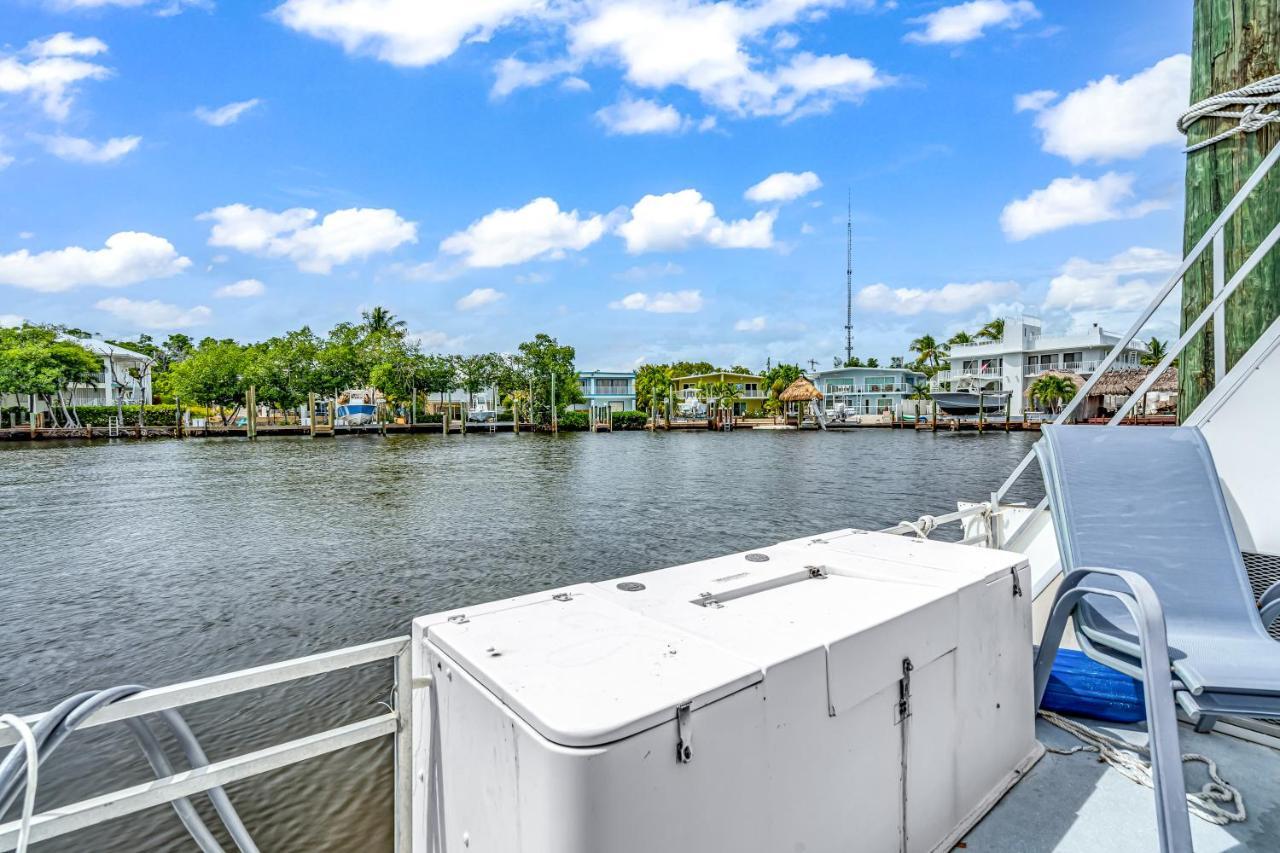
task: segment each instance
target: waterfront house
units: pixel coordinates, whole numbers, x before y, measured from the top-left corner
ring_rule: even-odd
[[[673,380],[678,401],[695,401],[699,399],[698,388],[705,383],[713,384],[730,383],[736,388],[738,400],[733,406],[733,417],[748,417],[755,418],[764,416],[764,404],[767,394],[766,381],[763,377],[746,373],[737,373],[726,371],[717,371],[708,373],[678,377]]]
[[[580,410],[589,411],[602,415],[610,415],[615,412],[636,410],[635,374],[631,371],[620,372],[604,371],[582,371],[578,375],[581,390],[586,402],[573,407]]]
[[[930,389],[938,391],[1009,392],[1011,415],[1022,416],[1027,400],[1026,390],[1039,376],[1052,372],[1062,372],[1088,378],[1118,341],[1118,336],[1106,332],[1096,323],[1086,330],[1058,336],[1043,335],[1040,319],[1025,316],[1006,319],[1002,340],[953,345],[949,355],[949,365],[931,378]],[[1117,368],[1138,367],[1145,348],[1135,344],[1126,348],[1116,363]]]
[[[101,368],[91,383],[73,384],[66,402],[71,406],[115,406],[118,394],[126,405],[149,404],[152,400],[151,358],[143,354],[96,339],[64,338],[69,341],[73,341],[100,358]],[[24,395],[0,394],[0,409],[29,409],[32,402]],[[47,409],[42,401],[34,400],[34,411],[38,414]]]
[[[898,417],[903,413],[903,401],[908,399],[927,380],[923,373],[904,367],[844,367],[818,372],[814,378],[814,385],[823,393],[824,407],[827,412],[839,411],[842,405],[845,412],[857,414],[882,414],[887,411]]]

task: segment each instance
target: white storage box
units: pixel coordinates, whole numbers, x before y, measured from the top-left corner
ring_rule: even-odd
[[[415,810],[420,849],[456,853],[630,853],[930,850],[950,848],[1041,753],[1033,734],[1030,610],[1028,565],[1016,554],[859,531],[842,531],[599,584],[584,584],[417,619],[414,624],[416,673],[433,675],[432,687],[416,689]]]

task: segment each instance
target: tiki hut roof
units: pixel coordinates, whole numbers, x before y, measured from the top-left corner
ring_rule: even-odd
[[[798,402],[812,400],[823,400],[823,395],[810,380],[802,376],[795,380],[782,391],[778,398],[783,402]]]
[[[1111,369],[1102,375],[1091,391],[1092,396],[1127,396],[1133,393],[1152,371],[1150,367]],[[1156,392],[1174,392],[1178,391],[1177,367],[1170,367],[1164,371],[1149,390]]]

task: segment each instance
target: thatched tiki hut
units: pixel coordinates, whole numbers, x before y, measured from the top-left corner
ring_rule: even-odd
[[[1151,367],[1112,369],[1103,374],[1091,390],[1088,405],[1100,411],[1116,411],[1125,399],[1134,393],[1151,372]],[[1176,396],[1178,392],[1178,372],[1175,366],[1165,370],[1148,390],[1147,399],[1141,400],[1134,410],[1134,414],[1148,414],[1147,409],[1152,402],[1157,409],[1172,408],[1176,410]],[[1157,395],[1154,401],[1150,399],[1151,395]]]
[[[814,401],[821,403],[825,396],[808,378],[801,376],[785,388],[779,395],[779,400],[786,405],[786,416],[789,423],[794,403],[795,405],[797,425],[802,419],[804,412],[804,403]]]

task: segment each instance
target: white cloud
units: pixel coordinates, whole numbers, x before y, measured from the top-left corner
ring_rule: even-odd
[[[1053,90],[1043,89],[1016,95],[1014,99],[1015,112],[1031,111],[1036,112],[1040,111],[1057,98],[1059,93]]]
[[[265,285],[259,280],[250,278],[243,280],[218,288],[213,295],[220,298],[247,298],[260,296],[265,293]]]
[[[1019,291],[1018,283],[1010,281],[982,281],[971,283],[949,283],[940,288],[929,290],[914,288],[891,288],[881,282],[863,288],[855,295],[855,304],[860,310],[891,313],[902,316],[911,316],[926,312],[952,314],[970,311],[976,307],[1015,297]]]
[[[419,331],[410,331],[406,336],[408,340],[417,342],[424,349],[436,351],[453,351],[459,349],[465,342],[465,337],[451,335],[443,331],[435,330],[423,330]]]
[[[77,84],[83,81],[103,79],[111,74],[110,69],[78,57],[93,56],[106,50],[106,44],[95,38],[77,38],[69,33],[59,33],[46,38],[31,41],[21,55],[0,56],[0,94],[21,94],[40,106],[48,117],[59,121],[67,119],[75,97]]]
[[[684,268],[672,262],[667,262],[662,264],[655,263],[644,266],[633,266],[622,272],[615,274],[614,278],[635,283],[661,278],[680,275],[684,273]]]
[[[751,219],[726,222],[719,218],[712,203],[705,200],[697,190],[688,189],[662,195],[646,195],[631,208],[629,219],[618,226],[617,232],[626,242],[628,252],[635,254],[650,251],[669,251],[686,249],[698,242],[721,248],[768,248],[774,245],[772,229],[777,213],[772,211],[760,211]]]
[[[1121,311],[1137,311],[1150,302],[1164,278],[1179,266],[1181,258],[1171,253],[1153,248],[1133,247],[1103,262],[1095,262],[1073,257],[1064,264],[1059,275],[1052,279],[1044,304],[1045,309],[1086,310],[1096,312]],[[1157,275],[1159,280],[1151,281],[1143,276]]]
[[[752,332],[757,332],[765,330],[766,326],[766,316],[757,316],[752,318],[746,318],[738,320],[733,328],[737,331]]]
[[[634,135],[654,133],[674,133],[687,129],[689,121],[672,106],[660,104],[652,100],[623,97],[619,102],[606,106],[595,113],[596,118],[611,135]]]
[[[0,170],[4,169],[13,163],[15,159],[12,155],[9,155],[2,151],[0,151]]]
[[[153,329],[180,329],[204,324],[212,317],[212,311],[208,307],[201,305],[186,309],[156,300],[133,300],[123,297],[113,297],[100,300],[94,304],[96,308],[107,312],[119,319],[139,327]]]
[[[455,302],[455,307],[461,311],[474,310],[499,301],[505,298],[505,294],[492,288],[477,288]]]
[[[609,304],[611,309],[631,310],[639,310],[655,313],[695,313],[701,309],[704,303],[700,290],[682,290],[673,292],[659,292],[652,295],[642,292],[635,292]]]
[[[467,2],[428,3],[421,0],[286,0],[273,13],[284,25],[311,36],[339,44],[348,54],[369,55],[398,66],[423,67],[447,59],[466,41],[487,41],[495,30],[518,21],[547,13],[549,4],[544,0],[471,0]]]
[[[1040,17],[1040,13],[1030,0],[973,0],[962,4],[945,7],[920,17],[910,19],[909,23],[924,24],[923,28],[909,33],[905,37],[906,41],[923,44],[956,44],[968,42],[982,37],[986,29],[997,26],[1013,29]]]
[[[107,238],[104,248],[96,250],[73,247],[33,254],[24,249],[0,256],[0,283],[43,292],[61,292],[83,285],[115,287],[176,275],[191,265],[189,258],[180,256],[168,240],[143,232],[119,232]]]
[[[698,94],[705,103],[736,115],[792,115],[829,109],[836,101],[853,100],[893,81],[867,60],[844,55],[820,56],[797,52],[798,36],[778,29],[825,14],[828,9],[846,5],[844,0],[777,0],[706,2],[699,0],[614,0],[610,2],[550,2],[546,0],[502,0],[433,4],[412,0],[287,0],[274,11],[277,18],[294,29],[340,44],[350,53],[371,55],[393,64],[420,67],[444,60],[469,41],[487,41],[496,31],[527,23],[540,34],[564,35],[565,53],[534,63],[511,57],[498,62],[492,96],[501,98],[518,89],[564,78],[581,81],[576,75],[589,65],[619,65],[629,86],[656,91],[676,85]]]
[[[211,126],[222,127],[235,123],[247,112],[258,106],[262,102],[257,97],[243,101],[233,102],[217,108],[198,107],[193,113],[198,119]]]
[[[598,240],[605,232],[605,218],[599,215],[582,218],[577,211],[562,211],[554,199],[542,197],[533,200],[517,210],[497,209],[441,242],[440,251],[445,254],[462,256],[463,263],[470,267],[489,268],[522,263],[536,258],[561,259],[567,251],[580,251]]]
[[[1122,219],[1137,218],[1167,206],[1164,202],[1150,200],[1126,205],[1133,195],[1133,175],[1109,172],[1095,180],[1075,176],[1055,179],[1045,188],[1033,191],[1028,197],[1010,202],[1003,210],[999,221],[1008,240],[1019,241],[1040,234],[1070,226]]]
[[[120,159],[137,148],[141,141],[141,137],[135,136],[112,138],[100,144],[95,144],[91,140],[64,135],[42,138],[43,145],[50,153],[63,160],[89,164],[106,164]]]
[[[404,244],[417,242],[417,224],[405,220],[393,209],[349,208],[328,213],[316,225],[317,212],[311,209],[293,208],[278,213],[241,204],[232,204],[201,214],[197,219],[214,221],[208,243],[212,246],[233,248],[243,252],[270,257],[288,258],[304,271],[328,274],[334,266],[382,252],[388,252]]]
[[[1136,158],[1158,144],[1182,144],[1183,138],[1176,128],[1176,119],[1188,105],[1191,68],[1190,56],[1179,54],[1167,58],[1125,80],[1108,75],[1066,95],[1062,100],[1050,106],[1047,101],[1039,108],[1029,104],[1026,108],[1037,110],[1035,124],[1043,134],[1043,151],[1065,157],[1074,163],[1092,160],[1103,162],[1123,158]]]
[[[743,195],[746,199],[760,203],[779,202],[788,202],[803,196],[821,187],[822,183],[818,176],[812,170],[801,173],[787,172],[775,173],[749,188]]]
[[[541,284],[550,281],[551,276],[545,273],[534,272],[520,274],[515,276],[514,279],[517,284]]]
[[[0,314],[0,328],[11,328],[21,326],[24,322],[24,317],[14,314]]]

